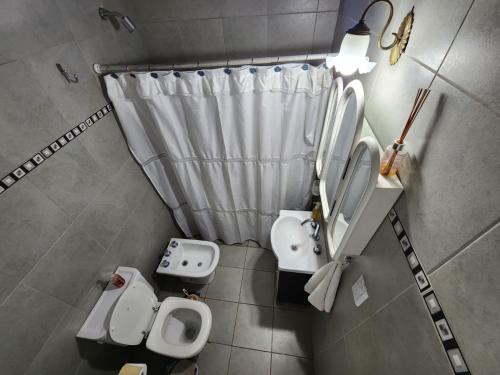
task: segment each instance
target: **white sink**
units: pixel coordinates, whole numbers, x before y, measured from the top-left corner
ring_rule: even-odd
[[[311,217],[311,211],[301,211],[281,210],[278,218],[273,224],[271,231],[271,243],[273,251],[278,261],[278,270],[300,273],[313,273],[327,262],[326,255],[327,251],[324,246],[324,242],[322,238],[317,242],[311,237],[314,231],[310,223],[300,224],[305,220]],[[321,252],[318,256],[313,250],[318,243],[321,247]],[[320,229],[320,238],[323,232]]]

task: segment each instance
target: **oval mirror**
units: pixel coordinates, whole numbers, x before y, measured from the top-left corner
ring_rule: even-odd
[[[324,165],[321,171],[319,187],[324,219],[328,222],[329,218],[338,196],[340,183],[344,175],[354,148],[360,137],[363,124],[364,110],[364,93],[361,81],[355,80],[346,87],[341,96],[334,119],[330,137],[326,141],[327,152]]]
[[[338,200],[339,204],[333,210],[327,233],[327,237],[329,252],[332,259],[338,259],[344,248],[346,243],[356,226],[356,223],[376,187],[380,162],[380,157],[378,145],[373,137],[365,137],[358,144],[352,156],[351,162],[344,178]]]
[[[331,137],[333,129],[333,123],[335,118],[336,110],[338,106],[343,90],[343,81],[340,76],[333,81],[331,90],[328,102],[327,110],[320,140],[316,161],[316,171],[318,178],[321,174],[321,171],[326,159],[328,147],[327,148],[328,141]]]

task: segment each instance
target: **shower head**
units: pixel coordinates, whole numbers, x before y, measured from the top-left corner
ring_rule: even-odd
[[[121,19],[122,25],[126,28],[128,32],[132,33],[136,28],[135,24],[132,21],[129,17],[125,16],[124,15]]]
[[[112,22],[114,18],[120,18],[122,24],[126,29],[127,31],[131,33],[135,31],[136,27],[132,20],[127,16],[125,16],[118,12],[113,12],[105,9],[101,7],[100,9],[99,7],[99,13],[100,17],[104,20],[106,20],[111,19],[112,23],[116,23],[116,21]],[[114,27],[118,28],[119,24],[118,26]]]

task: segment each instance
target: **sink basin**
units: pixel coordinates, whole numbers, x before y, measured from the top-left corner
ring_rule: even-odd
[[[283,271],[302,273],[313,273],[327,262],[326,255],[327,250],[321,237],[319,242],[314,241],[311,235],[314,231],[310,223],[301,225],[301,222],[311,217],[311,211],[299,211],[281,210],[278,218],[274,223],[271,230],[271,243],[273,251],[278,261],[278,270]],[[320,255],[315,254],[313,248],[319,243],[322,250]]]

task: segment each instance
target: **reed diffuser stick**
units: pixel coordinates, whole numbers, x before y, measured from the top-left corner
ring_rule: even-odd
[[[380,170],[380,174],[386,176],[397,173],[396,171],[390,172],[393,170],[393,166],[399,151],[403,148],[404,140],[410,129],[419,112],[426,100],[431,90],[427,89],[419,88],[412,107],[410,113],[400,137],[398,140],[396,140],[392,146],[387,148],[382,159]]]

